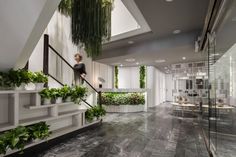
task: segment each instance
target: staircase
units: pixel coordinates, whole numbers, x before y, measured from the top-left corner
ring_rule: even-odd
[[[0,22],[1,20],[0,29],[0,71],[6,71],[12,68],[23,68],[28,60],[32,52],[39,40],[60,2],[60,0],[19,0],[0,0]]]

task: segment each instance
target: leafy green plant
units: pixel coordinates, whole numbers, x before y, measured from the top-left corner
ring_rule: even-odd
[[[23,83],[27,84],[31,82],[31,73],[30,73],[27,71],[23,69],[14,70],[12,69],[5,75],[8,75],[9,81],[11,81],[13,85],[17,87],[21,86],[22,82]]]
[[[31,140],[40,139],[44,139],[50,136],[51,132],[49,130],[49,125],[46,124],[46,122],[39,122],[41,123],[34,124],[30,126],[25,127],[23,126],[19,126],[16,128],[5,132],[0,135],[0,154],[6,154],[7,149],[17,149],[21,151],[22,152],[26,144],[30,142]]]
[[[102,93],[101,101],[103,105],[144,105],[145,103],[145,99],[144,94],[140,93],[118,93],[113,92],[109,93]]]
[[[62,0],[59,5],[58,8],[60,12],[66,16],[71,16],[72,10],[72,0]]]
[[[71,23],[72,39],[73,43],[79,46],[84,46],[87,54],[87,56],[94,58],[100,54],[102,49],[102,42],[108,40],[110,40],[111,34],[111,14],[113,2],[113,0],[62,0],[60,4],[59,5],[59,11],[67,16],[67,15],[71,15]]]
[[[63,100],[67,99],[67,98],[72,96],[72,89],[68,86],[66,85],[62,87],[61,90],[61,95],[63,99]]]
[[[95,106],[92,108],[93,114],[96,118],[98,118],[105,115],[106,113],[105,109],[102,107],[99,106]]]
[[[61,89],[57,88],[52,88],[49,90],[51,98],[54,99],[61,97],[62,97],[62,94]]]
[[[106,110],[102,107],[98,106],[95,106],[89,109],[85,112],[85,117],[87,121],[91,122],[94,118],[95,116],[98,120],[98,118],[104,116],[106,114]]]
[[[146,70],[145,66],[140,66],[139,75],[140,73],[140,81],[139,79],[140,83],[140,88],[145,88],[145,82],[146,74]]]
[[[0,72],[0,87],[4,88],[8,88],[16,86],[13,84],[15,83],[11,81],[9,77],[8,73],[2,72]]]
[[[29,132],[30,136],[30,139],[36,140],[34,139],[40,139],[42,140],[49,137],[51,133],[49,129],[49,125],[46,124],[46,122],[41,122],[39,123],[38,123],[28,127]]]
[[[47,83],[48,81],[48,77],[42,72],[35,72],[33,73],[32,74],[32,79],[31,79],[33,83]]]
[[[50,89],[46,88],[41,91],[39,93],[41,97],[42,98],[46,99],[50,99],[51,97],[51,93]]]
[[[87,88],[86,87],[78,86],[74,86],[72,89],[72,95],[71,96],[73,101],[77,104],[79,104],[81,100],[81,99],[85,99],[85,98],[87,95]]]
[[[6,142],[5,141],[5,137],[4,136],[0,136],[0,154],[6,154],[7,148]]]
[[[22,151],[24,149],[25,145],[28,141],[30,136],[29,137],[29,133],[26,127],[22,126],[18,126],[18,127],[12,130],[5,132],[3,136],[4,136],[4,142],[7,146],[8,147],[13,150],[14,149],[18,149]]]
[[[114,78],[115,82],[114,80],[115,85],[115,88],[118,88],[118,75],[119,69],[118,71],[118,66],[115,66],[114,69],[115,73],[114,71]]]
[[[85,113],[85,117],[87,121],[91,122],[94,118],[94,116],[92,108],[88,109]]]

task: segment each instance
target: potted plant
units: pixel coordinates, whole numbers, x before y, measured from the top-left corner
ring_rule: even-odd
[[[91,108],[89,109],[85,112],[85,117],[88,122],[92,122],[94,119],[93,109]]]
[[[4,133],[5,140],[4,141],[7,146],[8,147],[13,150],[14,149],[18,149],[22,151],[23,150],[25,145],[29,140],[29,133],[27,129],[25,128],[27,127],[22,126],[18,126],[18,127],[12,130],[8,131]]]
[[[92,108],[94,117],[96,117],[98,119],[106,114],[106,112],[104,108],[99,106],[96,106]]]
[[[35,72],[33,73],[32,74],[32,81],[35,85],[35,89],[38,90],[39,90],[43,89],[44,85],[44,84],[48,82],[48,77],[42,72]]]
[[[62,103],[62,96],[61,89],[53,88],[50,89],[51,95],[51,99],[52,97],[53,103],[59,104],[57,103]]]
[[[5,141],[5,137],[3,136],[4,135],[0,136],[0,154],[6,154],[7,148],[7,146]]]
[[[61,92],[62,98],[64,102],[71,102],[72,100],[71,95],[72,97],[72,91],[70,87],[66,85],[61,88]]]
[[[51,93],[50,89],[46,88],[44,89],[40,92],[39,93],[41,97],[42,101],[42,104],[45,105],[51,104]]]
[[[80,104],[81,100],[82,99],[86,99],[84,98],[88,95],[86,94],[87,92],[87,88],[86,87],[76,86],[72,88],[72,93],[71,98],[72,96],[72,101],[76,104]]]
[[[15,70],[11,69],[8,73],[7,75],[8,75],[9,82],[10,80],[14,86],[15,90],[24,90],[25,85],[31,82],[31,73],[28,72],[28,71],[21,69]]]
[[[49,137],[51,133],[49,127],[50,126],[45,123],[47,122],[42,122],[38,123],[28,127],[29,132],[30,136],[30,139],[34,141],[35,142],[39,141],[37,140],[42,140],[47,138]]]
[[[11,88],[14,87],[14,83],[10,80],[8,73],[2,72],[0,72],[0,88],[3,90],[13,89]]]

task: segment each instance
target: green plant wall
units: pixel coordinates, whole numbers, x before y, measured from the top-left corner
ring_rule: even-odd
[[[145,86],[146,80],[145,82],[146,76],[146,67],[144,66],[140,66],[139,69],[140,81],[139,79],[140,84],[140,88],[145,88],[146,84]]]
[[[114,84],[115,88],[118,88],[118,72],[119,74],[118,66],[115,66],[114,69]]]

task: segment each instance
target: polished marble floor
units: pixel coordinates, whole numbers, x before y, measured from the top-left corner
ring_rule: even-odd
[[[164,104],[151,109],[145,113],[115,114],[108,114],[105,118],[102,126],[93,130],[89,130],[70,139],[67,142],[61,143],[38,155],[38,157],[207,157],[208,155],[200,129],[196,120],[196,118],[185,118],[183,119],[173,116],[171,106],[168,104]]]

